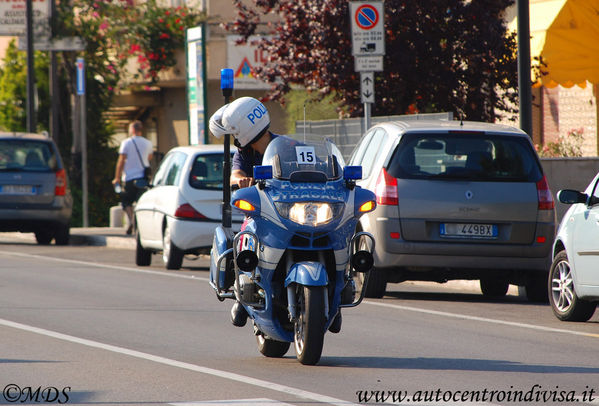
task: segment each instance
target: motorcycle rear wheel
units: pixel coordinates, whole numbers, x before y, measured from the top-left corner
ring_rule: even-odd
[[[265,337],[260,333],[256,338],[258,345],[258,349],[260,353],[267,357],[276,358],[281,358],[286,354],[290,347],[291,342],[285,342],[273,340]]]
[[[295,325],[295,329],[294,340],[296,355],[299,362],[305,365],[315,365],[320,359],[323,347],[326,321],[326,316],[324,311],[326,296],[326,287],[322,286],[299,286],[297,294],[297,303],[298,315]]]

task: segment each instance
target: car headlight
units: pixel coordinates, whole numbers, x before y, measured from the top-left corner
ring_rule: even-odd
[[[293,203],[279,202],[275,202],[275,206],[280,216],[288,219],[298,224],[316,226],[325,224],[329,222],[340,214],[343,207],[343,203],[309,202],[299,202]]]

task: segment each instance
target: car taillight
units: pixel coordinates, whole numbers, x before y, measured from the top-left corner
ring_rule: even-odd
[[[66,194],[67,184],[66,173],[65,169],[59,169],[59,170],[55,172],[56,179],[55,188],[55,196],[63,196]]]
[[[536,184],[538,196],[538,210],[553,210],[555,206],[554,200],[550,189],[545,176],[543,176],[541,180],[539,180]]]
[[[177,218],[201,219],[205,219],[207,217],[195,210],[190,204],[186,203],[178,207],[174,215]]]
[[[378,205],[398,205],[397,179],[393,177],[388,174],[385,168],[383,168],[380,173],[375,188],[376,201]]]

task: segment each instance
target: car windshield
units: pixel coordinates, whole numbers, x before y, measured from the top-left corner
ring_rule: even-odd
[[[296,182],[324,182],[341,178],[342,168],[345,164],[340,152],[334,144],[325,139],[313,137],[306,139],[302,136],[298,136],[302,142],[287,136],[278,136],[270,142],[263,157],[262,164],[272,166],[274,178]]]
[[[21,171],[44,172],[55,170],[57,165],[56,157],[50,144],[42,141],[20,140],[0,140],[0,171]]]
[[[393,156],[388,168],[388,173],[397,178],[422,179],[448,179],[478,181],[536,182],[543,176],[538,161],[530,143],[525,139],[517,137],[478,133],[458,135],[443,133],[418,133],[404,135]]]

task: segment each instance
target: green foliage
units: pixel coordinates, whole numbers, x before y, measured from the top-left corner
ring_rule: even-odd
[[[16,43],[13,39],[9,44],[5,57],[0,65],[0,129],[7,131],[25,131],[27,126],[26,108],[27,102],[27,66],[26,53],[17,49]],[[34,66],[38,106],[37,113],[37,131],[47,130],[49,119],[48,56],[42,52],[35,52],[34,59]]]
[[[173,7],[160,7],[155,0],[147,0],[138,4],[128,0],[67,0],[60,2],[61,17],[60,30],[62,35],[79,35],[88,41],[86,52],[102,63],[102,76],[109,91],[113,91],[117,85],[124,86],[132,79],[138,83],[142,82],[156,83],[159,72],[176,64],[175,51],[183,49],[186,28],[194,27],[206,20],[205,14],[185,6]],[[127,77],[126,67],[132,61],[137,68],[132,78]]]
[[[334,101],[334,95],[328,95],[321,100],[315,95],[304,90],[293,90],[285,95],[286,125],[286,131],[290,134],[295,132],[295,122],[304,120],[304,106],[305,108],[305,120],[317,120],[334,119],[339,118],[341,110],[339,103]]]

